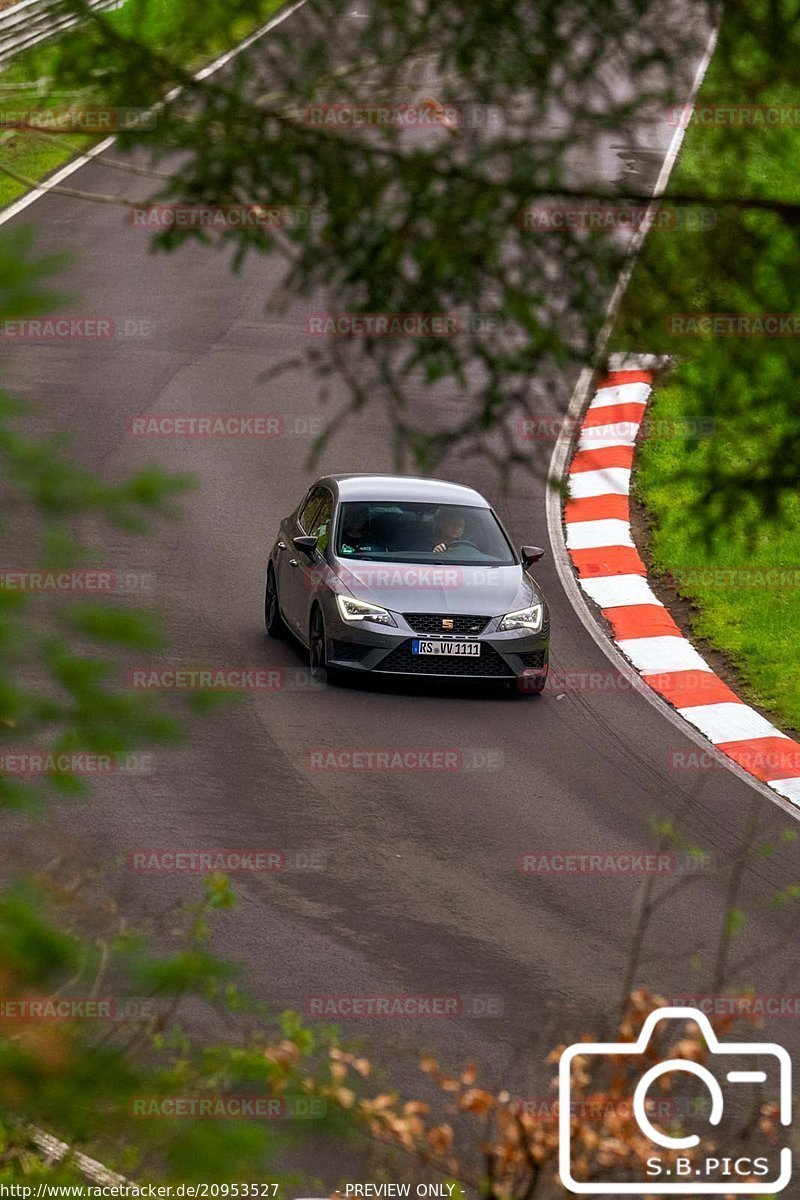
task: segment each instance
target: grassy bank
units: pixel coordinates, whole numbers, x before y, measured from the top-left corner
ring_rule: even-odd
[[[243,39],[282,7],[283,0],[251,0],[223,9],[217,4],[207,4],[198,9],[187,4],[187,0],[128,0],[121,8],[102,15],[121,36],[135,37],[147,45],[168,54],[172,61],[196,68]],[[91,108],[104,105],[102,76],[91,68],[93,37],[91,29],[81,28],[26,52],[0,73],[0,107],[17,111]],[[44,135],[25,129],[0,132],[0,210],[30,190],[16,175],[39,182],[106,135],[66,134]],[[46,84],[62,54],[87,64],[81,80],[96,79],[91,87],[78,82],[73,90],[50,94]],[[138,108],[143,102],[136,92],[136,80],[132,80],[127,105]],[[13,175],[1,172],[6,165]]]
[[[652,534],[652,562],[655,570],[671,577],[680,593],[698,605],[691,618],[694,633],[731,657],[750,700],[774,712],[789,727],[800,728],[800,511],[798,447],[800,428],[800,318],[793,336],[767,337],[751,325],[733,335],[704,332],[680,321],[685,314],[800,314],[800,250],[797,219],[728,204],[718,209],[715,227],[703,233],[656,232],[649,236],[626,297],[614,337],[614,348],[672,354],[677,368],[657,389],[649,413],[654,435],[644,440],[637,457],[634,492],[646,507]],[[723,118],[723,123],[690,124],[670,187],[671,196],[750,197],[800,202],[800,113],[793,84],[771,75],[756,42],[743,39],[740,27],[723,27],[719,47],[698,99],[700,114],[720,105],[790,106],[798,115],[776,128],[757,118]],[[770,485],[778,476],[786,486],[776,502]]]

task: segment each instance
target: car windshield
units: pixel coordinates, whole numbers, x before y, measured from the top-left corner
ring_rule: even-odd
[[[369,501],[343,503],[339,514],[335,552],[340,557],[392,562],[444,562],[464,565],[476,563],[498,566],[514,565],[515,560],[512,549],[491,509],[456,505],[416,502]]]

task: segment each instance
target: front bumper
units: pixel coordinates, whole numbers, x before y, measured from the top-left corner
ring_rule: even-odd
[[[442,678],[468,678],[509,681],[528,677],[533,679],[546,676],[549,662],[549,617],[546,612],[542,630],[534,634],[496,631],[501,617],[493,618],[480,635],[433,634],[416,632],[399,614],[394,614],[399,627],[376,626],[367,622],[349,623],[342,620],[337,611],[326,614],[327,660],[330,666],[357,672],[396,676]],[[413,639],[480,642],[482,653],[478,657],[425,656],[412,654]]]

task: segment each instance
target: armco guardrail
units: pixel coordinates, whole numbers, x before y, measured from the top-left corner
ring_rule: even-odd
[[[0,70],[21,52],[76,25],[81,19],[64,0],[21,0],[17,4],[0,12]],[[124,0],[88,0],[88,8],[97,11],[108,10],[120,7]]]

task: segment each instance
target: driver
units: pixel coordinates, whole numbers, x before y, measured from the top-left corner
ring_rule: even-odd
[[[437,511],[434,526],[435,543],[431,550],[435,553],[442,553],[449,549],[453,543],[464,539],[465,527],[465,517],[458,509],[448,508]]]

